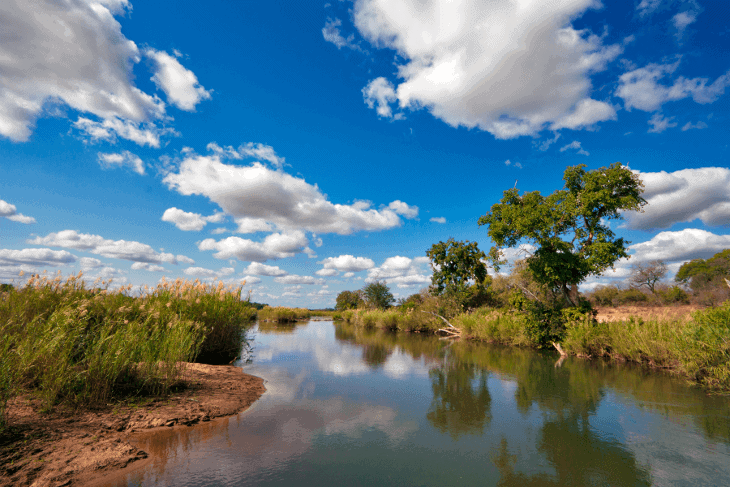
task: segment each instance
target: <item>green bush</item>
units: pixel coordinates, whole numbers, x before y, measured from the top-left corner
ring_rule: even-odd
[[[678,286],[677,285],[667,288],[661,288],[657,289],[657,295],[662,303],[666,305],[679,304],[689,304],[690,300],[688,293]]]

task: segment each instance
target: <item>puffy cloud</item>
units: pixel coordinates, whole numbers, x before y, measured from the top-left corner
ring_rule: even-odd
[[[282,269],[277,266],[271,266],[263,264],[257,262],[253,262],[242,272],[262,276],[282,276],[288,274],[285,270]]]
[[[200,231],[209,222],[218,223],[222,222],[225,217],[224,213],[216,213],[210,216],[206,217],[196,213],[186,212],[175,207],[173,207],[166,210],[162,217],[162,221],[173,223],[178,229],[185,231]]]
[[[384,77],[379,77],[370,81],[362,90],[364,101],[370,109],[375,109],[379,117],[392,118],[396,120],[403,119],[404,115],[400,113],[393,115],[392,109],[390,105],[398,100],[394,85]]]
[[[311,276],[288,275],[286,276],[275,277],[274,281],[281,284],[291,284],[322,285],[326,282],[322,279],[317,279]]]
[[[430,260],[426,257],[418,257],[414,259],[401,256],[395,256],[386,259],[382,265],[368,270],[368,275],[367,282],[372,282],[378,280],[384,280],[390,284],[397,284],[398,288],[410,287],[419,284],[430,284],[431,280],[430,275],[424,274],[419,265],[430,263]]]
[[[569,2],[555,2],[496,0],[472,0],[455,3],[448,0],[436,0],[426,3],[416,0],[360,0],[355,3],[354,22],[360,33],[375,47],[394,49],[406,61],[398,67],[398,76],[403,80],[396,86],[384,78],[375,78],[363,89],[364,101],[382,117],[394,117],[391,105],[397,102],[400,108],[427,108],[436,117],[453,126],[477,127],[503,139],[535,134],[545,128],[588,128],[602,121],[616,119],[615,109],[608,103],[590,98],[592,73],[605,69],[605,65],[621,52],[620,45],[604,46],[600,37],[572,27],[571,23],[589,9],[601,5],[593,0],[577,0]]]
[[[66,251],[56,251],[46,248],[33,248],[31,249],[14,250],[8,249],[0,249],[0,266],[22,265],[21,264],[33,266],[55,266],[71,264],[77,261],[77,257]]]
[[[697,103],[704,104],[712,103],[724,94],[725,89],[730,83],[730,72],[721,75],[715,81],[708,85],[708,78],[696,78],[688,79],[681,76],[677,78],[671,86],[660,84],[659,81],[666,76],[674,73],[679,65],[679,61],[672,64],[650,64],[623,74],[619,78],[619,86],[615,94],[624,100],[624,107],[628,110],[635,108],[645,111],[650,112],[659,110],[664,103],[675,101],[690,97]]]
[[[25,224],[29,224],[36,223],[35,218],[23,215],[24,214],[17,213],[17,209],[16,206],[5,201],[0,199],[0,217],[4,217],[12,221]]]
[[[645,230],[669,227],[676,223],[687,222],[699,219],[707,225],[730,225],[730,169],[718,167],[707,167],[703,168],[685,169],[669,173],[664,171],[653,173],[636,172],[645,184],[643,196],[648,202],[643,213],[629,212],[624,213],[627,228]]]
[[[165,117],[165,104],[156,97],[145,93],[133,85],[133,65],[141,60],[139,51],[135,43],[125,37],[114,15],[122,14],[131,6],[127,0],[103,1],[10,0],[0,3],[0,23],[3,27],[3,40],[0,52],[0,134],[14,141],[26,141],[30,137],[35,121],[52,104],[64,104],[81,113],[91,114],[102,120],[130,121],[138,123],[161,119]]]
[[[560,149],[560,152],[564,152],[570,149],[576,149],[578,154],[587,156],[591,155],[588,152],[581,147],[581,142],[577,141],[573,141],[573,142],[565,146]]]
[[[647,123],[652,127],[646,132],[651,133],[660,133],[670,128],[676,127],[677,123],[673,121],[675,117],[665,117],[660,113],[655,113]]]
[[[338,271],[335,269],[321,269],[315,272],[315,274],[316,274],[323,277],[330,277],[334,276],[338,274]]]
[[[329,257],[318,263],[323,264],[323,270],[332,270],[344,272],[357,272],[373,268],[375,264],[371,259],[363,257],[356,257],[349,255],[341,255],[337,257]],[[331,274],[319,274],[322,275],[333,275]]]
[[[692,259],[701,258],[706,259],[725,249],[730,248],[730,235],[717,235],[707,231],[698,229],[686,229],[675,232],[662,232],[654,236],[651,240],[637,244],[631,246],[632,255],[629,263],[644,262],[654,260],[663,260],[667,262],[684,262]]]
[[[51,233],[44,237],[37,237],[26,242],[35,245],[44,245],[84,250],[104,257],[121,259],[135,262],[156,263],[167,263],[176,264],[184,258],[188,257],[166,253],[159,253],[155,251],[149,245],[134,241],[119,240],[115,241],[107,239],[97,235],[79,233],[74,230],[65,230],[57,233]]]
[[[354,276],[354,272],[348,272],[344,274],[343,273],[343,277],[348,279]]]
[[[81,257],[78,261],[79,266],[84,270],[88,270],[97,268],[104,267],[104,263],[98,259],[86,257]],[[134,264],[133,267],[134,269]]]
[[[159,265],[152,264],[141,262],[135,262],[131,267],[132,270],[145,270],[151,272],[164,272],[165,268]]]
[[[226,213],[233,216],[246,230],[271,231],[273,226],[283,231],[304,230],[320,233],[350,234],[360,230],[379,230],[397,227],[402,223],[398,212],[411,214],[418,210],[399,201],[394,202],[399,212],[387,207],[377,210],[371,208],[368,202],[358,201],[349,205],[331,203],[316,185],[310,185],[303,179],[292,176],[282,171],[273,170],[256,161],[247,167],[224,164],[220,158],[229,156],[224,151],[214,151],[211,155],[205,156],[189,153],[179,164],[178,171],[167,174],[163,180],[168,187],[184,195],[203,195],[219,205]]]
[[[194,111],[196,105],[202,100],[211,98],[211,94],[200,85],[196,76],[193,72],[183,67],[177,59],[164,52],[149,48],[145,50],[144,54],[155,62],[157,69],[151,80],[155,83],[158,88],[165,92],[168,101],[183,110]]]
[[[191,265],[195,264],[195,261],[192,259],[183,255],[176,255],[178,262],[185,264]]]
[[[308,241],[302,231],[296,231],[289,233],[275,233],[267,236],[262,242],[258,242],[233,236],[219,241],[212,239],[206,239],[199,243],[198,247],[200,251],[211,250],[216,251],[214,258],[222,259],[237,258],[242,261],[260,262],[291,257],[299,253],[304,253],[307,249]]]
[[[431,217],[429,221],[441,224],[445,224],[447,221],[445,217]]]
[[[418,207],[409,205],[399,200],[395,200],[388,205],[388,208],[392,210],[397,214],[409,219],[413,219],[417,217],[419,211]]]
[[[200,267],[189,267],[183,271],[186,275],[191,276],[196,276],[207,278],[214,278],[231,275],[236,271],[232,268],[222,268],[218,271]]]
[[[98,153],[98,159],[99,163],[103,168],[107,169],[115,167],[122,167],[127,166],[135,172],[141,175],[145,175],[145,165],[141,158],[127,150],[126,150],[120,153]]]
[[[254,285],[262,282],[262,279],[258,277],[254,276],[246,275],[243,279],[244,282],[245,280],[245,285]]]

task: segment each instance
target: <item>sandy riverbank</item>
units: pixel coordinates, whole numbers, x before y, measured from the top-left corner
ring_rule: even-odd
[[[138,431],[179,426],[190,426],[219,417],[234,415],[246,409],[265,392],[263,379],[243,373],[239,367],[186,364],[185,388],[163,399],[141,399],[131,403],[112,405],[102,410],[78,410],[59,408],[51,414],[38,413],[38,401],[29,396],[21,396],[10,401],[9,408],[10,432],[0,439],[0,486],[80,486],[93,485],[107,477],[117,474],[131,463],[143,461],[148,455],[128,442],[129,435]]]

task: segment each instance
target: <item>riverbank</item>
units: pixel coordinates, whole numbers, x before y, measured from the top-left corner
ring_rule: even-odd
[[[184,372],[182,386],[166,397],[144,397],[109,405],[100,409],[60,407],[48,413],[39,413],[41,400],[31,394],[22,394],[10,400],[7,411],[11,426],[0,438],[0,486],[79,486],[94,485],[119,472],[130,464],[137,466],[147,458],[147,453],[134,447],[128,440],[131,434],[155,428],[188,427],[220,417],[234,415],[247,409],[266,391],[263,379],[245,373],[238,367],[184,363],[182,368]]]
[[[380,328],[393,331],[412,331],[444,334],[448,336],[520,347],[543,348],[556,346],[563,353],[583,357],[602,357],[635,363],[676,373],[714,393],[730,394],[730,300],[722,305],[714,308],[696,309],[689,307],[664,307],[660,310],[643,307],[639,310],[604,310],[597,321],[587,315],[565,317],[546,324],[536,320],[528,314],[508,309],[480,308],[470,312],[457,314],[446,323],[437,315],[428,311],[368,310],[344,311],[341,315],[342,320],[364,328]],[[555,336],[546,338],[548,331]]]

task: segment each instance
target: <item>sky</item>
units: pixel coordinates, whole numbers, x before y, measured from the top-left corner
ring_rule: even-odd
[[[486,228],[476,223],[512,187],[545,195],[562,188],[564,168],[584,163],[589,171],[621,161],[642,179],[648,204],[643,213],[629,212],[609,227],[629,242],[630,258],[581,284],[581,291],[627,279],[632,265],[662,259],[669,265],[669,279],[686,260],[709,257],[730,246],[730,174],[728,152],[730,105],[730,3],[724,1],[624,0],[603,3],[592,0],[370,0],[315,2],[64,0],[6,0],[0,3],[0,258],[0,281],[21,284],[33,273],[83,273],[87,282],[112,278],[112,285],[156,285],[163,277],[242,282],[254,302],[314,308],[333,307],[338,293],[384,279],[398,299],[429,286],[431,271],[426,251],[435,243],[449,239],[476,241],[485,252],[493,245]],[[512,260],[526,255],[514,249],[506,254]]]

